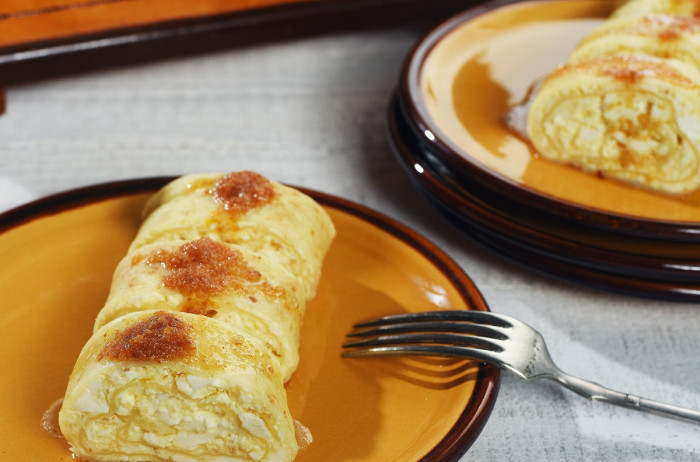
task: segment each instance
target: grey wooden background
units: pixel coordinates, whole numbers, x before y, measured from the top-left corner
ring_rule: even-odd
[[[494,311],[514,315],[537,327],[544,335],[557,362],[569,372],[621,390],[700,409],[700,306],[646,300],[604,293],[553,280],[515,266],[478,247],[442,221],[417,195],[393,158],[384,132],[387,104],[405,54],[424,31],[420,27],[340,34],[247,48],[26,85],[9,89],[6,114],[0,118],[0,207],[6,208],[40,196],[93,183],[138,177],[209,171],[253,169],[275,179],[342,196],[373,207],[417,229],[453,256],[477,284]],[[463,459],[467,461],[587,461],[591,460],[668,461],[700,460],[700,426],[673,421],[587,401],[550,383],[527,383],[505,374],[495,409],[481,436]]]

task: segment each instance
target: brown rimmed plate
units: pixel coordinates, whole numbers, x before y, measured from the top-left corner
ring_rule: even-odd
[[[308,306],[302,334],[301,365],[287,386],[291,414],[311,429],[315,443],[300,452],[296,460],[415,461],[458,460],[479,434],[494,405],[500,381],[499,369],[467,361],[410,358],[353,360],[340,358],[340,346],[352,323],[384,314],[434,309],[489,309],[475,286],[458,265],[426,239],[400,223],[360,205],[322,193],[306,191],[326,208],[339,231],[326,259],[317,296]],[[0,271],[3,316],[0,325],[1,368],[3,379],[0,383],[0,436],[3,460],[72,460],[66,442],[49,436],[40,425],[42,415],[63,392],[77,355],[92,331],[93,321],[107,295],[113,271],[138,229],[141,209],[147,197],[172,178],[156,178],[104,184],[58,194],[0,214],[0,252],[4,263]]]
[[[400,81],[399,92],[407,116],[424,145],[465,184],[474,183],[523,207],[549,216],[551,220],[568,221],[579,226],[627,236],[640,236],[654,240],[700,242],[700,191],[684,196],[668,196],[639,189],[547,161],[535,155],[530,145],[509,131],[502,122],[502,117],[512,105],[522,100],[533,83],[565,60],[577,42],[592,28],[604,20],[613,10],[615,2],[603,0],[552,0],[516,2],[499,0],[488,3],[460,14],[441,24],[420,40],[407,59]]]
[[[482,189],[476,194],[466,187],[464,181],[455,179],[450,170],[435,158],[408,124],[398,100],[394,99],[390,107],[388,121],[389,138],[397,159],[418,191],[445,219],[479,243],[514,262],[558,278],[601,289],[633,295],[670,300],[697,302],[700,298],[700,284],[698,278],[700,267],[697,256],[697,246],[683,242],[675,242],[653,247],[673,251],[673,256],[635,254],[634,239],[640,253],[649,244],[645,240],[633,237],[625,237],[627,253],[566,239],[573,233],[580,234],[580,230],[572,229],[565,223],[548,221],[543,227],[542,216],[533,216],[533,210],[525,211],[518,204],[508,203]]]

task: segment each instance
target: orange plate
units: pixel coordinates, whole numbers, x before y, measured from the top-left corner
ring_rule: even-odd
[[[478,180],[518,202],[572,219],[614,230],[646,231],[655,236],[665,234],[695,239],[700,230],[700,190],[688,195],[671,196],[640,189],[545,160],[536,155],[531,145],[510,132],[501,121],[508,109],[523,99],[534,82],[547,75],[559,64],[565,62],[578,41],[612,12],[615,4],[608,0],[568,0],[518,2],[497,0],[455,17],[435,29],[423,39],[411,57],[406,78],[410,104],[415,105],[417,123],[431,132],[428,143],[443,150],[442,160],[471,180]]]
[[[319,193],[306,191],[326,207],[339,231],[326,259],[317,296],[308,306],[302,334],[301,365],[287,387],[291,414],[311,429],[315,442],[300,452],[297,461],[417,461],[457,460],[472,443],[488,418],[496,397],[500,375],[497,369],[469,362],[426,358],[341,359],[340,350],[345,334],[354,322],[392,313],[433,309],[489,309],[469,277],[446,255],[417,233],[382,215],[354,203]],[[59,461],[72,460],[66,442],[52,437],[39,425],[43,414],[63,392],[80,349],[90,336],[94,319],[107,295],[112,273],[140,225],[139,215],[146,198],[171,178],[158,178],[94,186],[52,196],[0,215],[0,251],[4,264],[0,271],[3,316],[0,322],[0,371],[0,453],[5,461],[34,460]]]

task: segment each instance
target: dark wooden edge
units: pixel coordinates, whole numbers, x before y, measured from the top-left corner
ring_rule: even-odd
[[[116,67],[264,42],[361,28],[382,27],[410,22],[442,19],[480,1],[478,0],[339,0],[315,0],[273,6],[232,13],[152,24],[66,38],[31,43],[0,49],[0,85],[8,86],[44,79]]]
[[[471,279],[453,259],[429,240],[414,230],[392,218],[357,203],[321,192],[299,187],[295,187],[326,207],[334,208],[357,217],[383,230],[415,249],[430,261],[453,285],[469,307],[481,311],[489,311],[488,305]],[[0,234],[29,221],[100,201],[123,196],[154,192],[177,177],[153,177],[119,181],[83,187],[48,196],[0,214]],[[420,462],[432,462],[457,461],[464,454],[477,438],[489,417],[495,403],[500,385],[500,368],[480,363],[475,388],[469,401],[453,427],[443,438]]]
[[[471,162],[456,152],[457,149],[441,131],[431,121],[427,110],[420,97],[420,77],[422,66],[432,49],[450,32],[465,23],[499,8],[516,4],[524,0],[493,0],[465,11],[444,21],[425,34],[411,50],[404,62],[398,88],[399,97],[404,105],[410,124],[415,133],[422,138],[420,142],[431,146],[432,152],[451,169],[452,174],[466,182],[476,182],[496,194],[506,197],[528,209],[537,210],[555,219],[562,219],[573,222],[582,227],[657,240],[663,240],[700,243],[700,222],[675,222],[650,219],[619,214],[598,210],[582,205],[561,200],[553,196],[530,189],[499,173],[485,167],[475,160]],[[431,139],[425,136],[426,130],[432,133]]]
[[[400,112],[395,109],[389,111],[389,139],[394,153],[410,180],[422,196],[444,219],[471,239],[489,250],[519,266],[556,279],[601,290],[639,297],[644,297],[668,301],[697,303],[700,299],[700,284],[695,273],[688,275],[687,280],[668,281],[631,276],[623,272],[637,269],[623,255],[615,256],[618,265],[617,270],[624,273],[611,272],[611,261],[591,262],[563,256],[565,248],[539,246],[519,239],[532,231],[511,222],[502,222],[497,229],[492,228],[493,223],[500,221],[499,217],[486,208],[480,209],[478,202],[472,202],[452,191],[439,180],[429,163],[416,154],[418,149],[415,145],[407,146],[405,135],[399,134],[401,122]],[[585,248],[581,248],[580,259],[595,254]],[[417,164],[421,171],[416,170]]]

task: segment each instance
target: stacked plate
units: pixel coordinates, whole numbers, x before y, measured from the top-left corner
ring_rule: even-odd
[[[604,0],[514,2],[510,1],[490,2],[456,16],[435,28],[420,40],[407,59],[389,111],[389,136],[397,157],[417,189],[450,222],[487,247],[523,265],[562,278],[592,286],[640,296],[687,301],[700,301],[700,191],[684,196],[669,196],[636,188],[539,158],[530,145],[502,123],[504,115],[526,96],[533,84],[565,60],[578,41],[611,13],[614,3]]]

